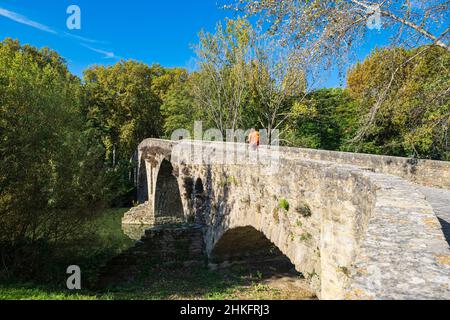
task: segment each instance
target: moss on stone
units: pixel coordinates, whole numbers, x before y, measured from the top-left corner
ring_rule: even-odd
[[[306,232],[305,232],[301,234],[300,239],[302,241],[306,241],[311,239],[312,237],[312,235],[310,233]]]
[[[279,208],[277,207],[276,206],[273,210],[273,217],[276,223],[279,223]]]
[[[312,212],[308,204],[304,203],[298,205],[295,210],[298,213],[303,217],[310,217],[312,214]]]

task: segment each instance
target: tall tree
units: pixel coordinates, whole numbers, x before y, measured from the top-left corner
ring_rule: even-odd
[[[259,126],[267,130],[268,135],[268,139],[267,143],[272,143],[274,130],[280,130],[291,115],[289,111],[291,105],[294,99],[298,101],[302,100],[305,96],[307,88],[306,80],[303,66],[294,54],[285,48],[278,46],[276,40],[263,37],[257,32],[252,32],[251,53],[249,57],[249,80],[250,104],[259,122]]]
[[[353,140],[353,149],[371,152],[413,156],[446,160],[450,159],[449,137],[450,111],[450,53],[445,49],[435,46],[425,46],[410,50],[402,48],[375,50],[364,62],[356,64],[348,73],[347,82],[350,94],[360,102],[362,120],[361,125],[366,133],[362,140]],[[373,114],[371,110],[372,106],[378,103],[380,90],[385,92],[385,97],[379,105],[378,113]],[[411,60],[414,56],[414,63],[403,63]],[[368,122],[366,117],[373,117],[372,121]],[[394,69],[397,77],[391,77]]]
[[[268,35],[275,35],[284,46],[294,48],[298,57],[308,69],[311,78],[314,71],[338,65],[341,71],[355,60],[355,49],[360,47],[366,40],[366,34],[373,27],[381,29],[389,38],[390,45],[411,48],[426,44],[435,45],[449,51],[449,33],[450,29],[447,18],[449,10],[450,2],[446,0],[420,1],[402,0],[404,1],[386,0],[367,1],[363,0],[285,0],[281,1],[265,0],[252,1],[248,0],[236,0],[230,6],[242,11],[249,15],[258,15],[261,25],[268,26]],[[424,52],[418,52],[415,56],[409,57],[405,60],[399,61],[397,67],[391,70],[391,75],[385,82],[369,112],[370,116],[366,117],[367,123],[355,136],[355,140],[365,139],[367,132],[365,128],[371,126],[391,86],[403,64],[412,64]],[[442,69],[443,74],[449,70]]]
[[[240,121],[246,97],[246,56],[249,50],[249,45],[250,41],[248,31],[248,22],[239,18],[238,20],[228,20],[225,27],[220,22],[217,26],[215,34],[207,33],[202,31],[200,34],[200,42],[197,47],[198,65],[199,69],[193,85],[193,93],[198,105],[219,130],[225,135],[227,129],[236,130]]]
[[[280,128],[289,116],[289,104],[292,98],[304,95],[306,88],[306,82],[301,61],[294,56],[292,52],[280,46],[276,40],[263,37],[258,29],[253,28],[247,20],[240,18],[236,20],[228,20],[225,30],[219,23],[215,34],[201,34],[198,52],[200,69],[194,79],[194,96],[198,105],[215,125],[224,133],[226,129],[236,129],[238,125],[255,126],[268,130],[268,144],[272,139],[273,131]]]
[[[70,74],[64,61],[57,53],[45,48],[41,50],[28,46],[21,46],[19,42],[7,39],[0,43],[0,248],[2,268],[6,265],[20,265],[27,270],[36,267],[33,260],[39,252],[32,249],[21,255],[20,250],[41,242],[49,242],[53,243],[78,234],[80,223],[92,217],[95,207],[104,200],[106,186],[103,173],[103,160],[98,155],[102,153],[101,145],[95,142],[94,133],[85,127],[80,109],[83,102],[83,90],[79,79]]]
[[[157,137],[161,134],[162,119],[160,111],[161,99],[158,92],[154,92],[152,88],[155,78],[164,74],[164,70],[158,66],[149,67],[145,64],[133,61],[122,61],[112,66],[95,66],[85,71],[84,76],[85,86],[88,97],[88,109],[86,113],[93,124],[104,132],[103,141],[106,147],[106,158],[113,168],[119,165],[125,166],[127,165],[137,146],[144,138]]]
[[[236,0],[234,6],[250,15],[259,15],[263,22],[267,22],[271,32],[278,33],[285,43],[293,43],[298,47],[304,48],[310,58],[322,58],[329,55],[333,60],[340,57],[351,49],[358,46],[371,26],[378,27],[390,30],[392,45],[407,44],[414,46],[420,41],[437,45],[449,50],[448,39],[449,28],[447,18],[450,2],[445,0],[421,1],[414,1],[406,0],[402,1],[386,0],[367,1],[363,0],[286,0],[282,1],[262,0],[253,1],[245,0]],[[379,14],[380,20],[376,20]]]
[[[331,150],[340,150],[345,148],[346,143],[352,136],[357,129],[359,122],[358,102],[352,99],[347,89],[334,88],[332,89],[321,89],[313,91],[307,94],[303,100],[294,102],[291,107],[291,116],[286,127],[286,136],[289,143],[295,146]]]
[[[181,77],[177,77],[176,79],[169,88],[164,96],[163,104],[161,107],[161,111],[164,118],[164,132],[166,138],[170,138],[176,129],[184,129],[189,130],[192,137],[194,122],[202,119],[205,127],[213,124],[204,113],[203,109],[198,107],[193,92],[192,86],[198,74],[196,73],[189,75],[186,70]]]

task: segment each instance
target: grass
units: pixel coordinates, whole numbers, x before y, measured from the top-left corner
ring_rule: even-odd
[[[20,284],[0,285],[0,300],[100,300],[111,300],[113,296],[105,295],[96,295],[85,291],[77,292],[55,288],[48,286],[38,285],[32,283],[28,284]]]
[[[242,271],[227,273],[223,273],[202,268],[193,270],[173,269],[160,270],[131,284],[116,287],[108,291],[100,292],[85,290],[75,292],[48,286],[38,286],[31,284],[0,285],[0,300],[173,300],[234,300],[239,299],[248,300],[271,299],[288,299],[298,297],[298,292],[293,293],[273,288],[263,283],[261,274]],[[306,293],[305,298],[310,298]]]

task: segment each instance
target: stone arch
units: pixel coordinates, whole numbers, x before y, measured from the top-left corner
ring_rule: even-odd
[[[295,266],[289,258],[282,253],[280,249],[265,236],[263,232],[259,231],[251,226],[242,226],[227,230],[217,241],[212,249],[209,257],[212,264],[245,264],[249,266],[255,265],[259,268],[264,268],[268,271],[287,272],[296,273]]]
[[[144,158],[141,158],[139,165],[138,176],[138,188],[137,192],[138,198],[138,202],[142,204],[143,203],[147,202],[149,199],[148,177],[146,162]]]
[[[173,173],[174,170],[172,164],[168,160],[164,159],[160,165],[156,181],[154,200],[154,212],[155,218],[162,217],[173,217],[182,218],[184,217],[184,213],[179,186],[177,179]]]

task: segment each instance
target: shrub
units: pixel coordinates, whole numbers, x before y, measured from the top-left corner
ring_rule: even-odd
[[[285,199],[281,199],[279,202],[279,208],[280,208],[286,211],[289,211],[290,205],[289,207],[289,202]]]

